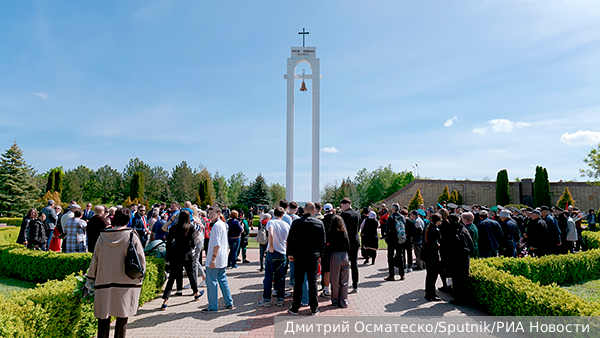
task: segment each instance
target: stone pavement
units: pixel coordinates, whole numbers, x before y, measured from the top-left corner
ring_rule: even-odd
[[[242,337],[251,338],[258,337],[265,338],[274,337],[274,316],[290,316],[287,311],[291,304],[291,298],[286,298],[284,307],[277,307],[272,299],[272,308],[262,308],[255,305],[262,295],[264,273],[259,272],[258,249],[248,249],[250,264],[239,264],[239,268],[226,270],[234,302],[235,309],[226,310],[219,290],[219,312],[210,314],[203,314],[199,311],[207,306],[206,294],[198,301],[193,301],[191,289],[184,290],[184,296],[171,296],[167,311],[160,311],[161,298],[149,302],[139,309],[137,315],[129,320],[127,336],[131,338],[166,337]],[[438,295],[445,301],[439,302],[427,302],[424,298],[425,271],[417,271],[406,274],[406,281],[387,282],[382,279],[387,276],[387,266],[386,251],[380,251],[375,265],[363,265],[359,259],[360,280],[359,285],[359,293],[350,295],[350,306],[344,310],[331,306],[329,299],[318,297],[322,316],[480,316],[486,314],[478,310],[466,307],[458,307],[448,303],[451,297],[438,291]],[[307,316],[310,312],[310,307],[302,307],[298,316]],[[188,281],[184,276],[184,285]],[[438,286],[442,285],[438,277]]]

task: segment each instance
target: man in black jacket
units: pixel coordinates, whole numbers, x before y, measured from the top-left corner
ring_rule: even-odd
[[[340,207],[343,211],[341,215],[340,215],[346,226],[350,243],[350,249],[348,253],[351,266],[352,280],[352,285],[353,289],[348,293],[358,293],[358,286],[359,274],[357,260],[358,251],[360,247],[359,236],[360,221],[361,217],[359,213],[352,209],[350,198],[344,197],[340,203]]]
[[[387,220],[385,229],[382,229],[388,247],[387,251],[388,265],[389,271],[388,277],[384,278],[385,281],[395,281],[395,272],[396,264],[399,265],[400,280],[405,280],[404,253],[403,244],[399,244],[398,241],[397,222],[400,227],[405,227],[406,219],[399,213],[399,204],[395,203],[392,206],[392,211]]]
[[[504,234],[500,225],[497,221],[490,219],[486,210],[481,210],[479,213],[481,220],[477,226],[479,233],[479,249],[481,258],[495,257],[497,256],[501,241],[504,239]]]
[[[320,259],[324,252],[326,242],[324,226],[322,222],[311,215],[315,212],[315,207],[313,203],[308,202],[305,207],[305,214],[299,219],[293,221],[287,239],[287,255],[290,262],[294,262],[295,268],[294,272],[296,280],[302,281],[306,273],[309,286],[309,303],[311,310],[311,315],[315,315],[319,313],[317,294],[317,270]],[[301,305],[302,295],[302,283],[299,282],[294,284],[294,292],[292,305],[289,309],[288,312],[296,316]]]

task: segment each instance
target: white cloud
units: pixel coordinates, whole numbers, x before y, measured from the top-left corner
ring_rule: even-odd
[[[530,123],[522,122],[514,122],[507,119],[493,119],[488,121],[489,127],[474,128],[473,133],[484,134],[490,129],[495,132],[499,132],[510,133],[514,129],[520,129],[530,125]]]
[[[574,133],[565,133],[561,136],[560,141],[566,144],[571,145],[595,145],[600,143],[600,132],[584,130],[580,130]]]
[[[43,99],[47,99],[48,97],[48,95],[46,93],[42,92],[34,92],[31,94],[38,96]]]
[[[487,151],[487,152],[496,153],[505,153],[506,151],[506,149],[490,149],[488,150]]]
[[[453,125],[455,123],[453,122],[458,122],[458,119],[456,115],[454,116],[453,117],[448,119],[444,124],[445,127],[449,127]]]
[[[337,148],[333,147],[325,147],[321,149],[323,152],[330,153],[337,153],[340,151]]]

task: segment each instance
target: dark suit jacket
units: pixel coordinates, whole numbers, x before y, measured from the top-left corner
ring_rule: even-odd
[[[324,252],[326,241],[325,229],[323,223],[309,214],[305,214],[300,218],[292,222],[292,223],[287,240],[287,248],[286,255],[295,257],[293,259],[303,259],[318,258],[322,256]]]
[[[360,247],[359,238],[360,221],[361,217],[359,213],[352,209],[348,209],[340,215],[344,222],[346,226],[347,231],[350,242],[350,250],[356,250]]]

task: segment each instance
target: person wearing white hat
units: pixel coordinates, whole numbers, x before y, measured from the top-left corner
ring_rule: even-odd
[[[499,252],[500,256],[509,257],[516,257],[516,245],[520,240],[521,234],[518,226],[515,220],[512,219],[510,211],[508,209],[504,209],[499,212],[499,224],[501,225],[505,240],[502,242],[500,244]]]

